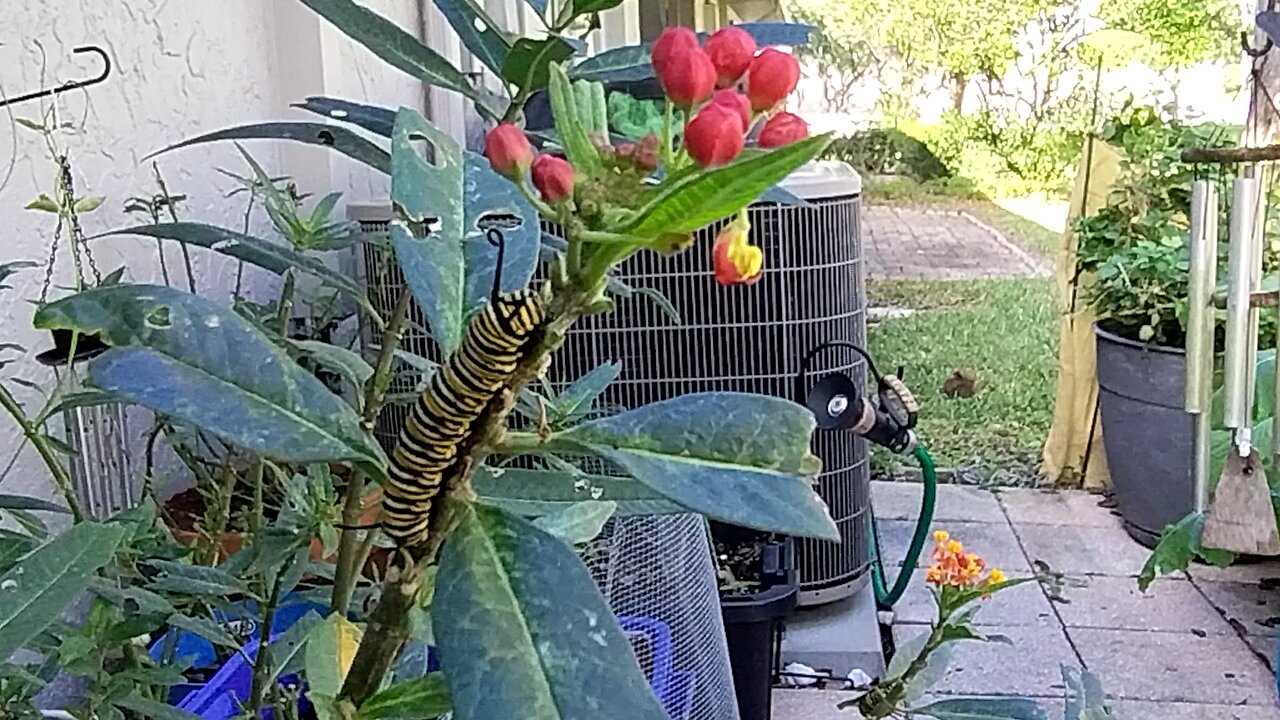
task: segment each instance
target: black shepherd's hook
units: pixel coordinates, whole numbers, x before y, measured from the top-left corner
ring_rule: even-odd
[[[491,301],[496,308],[498,305],[498,299],[501,293],[501,277],[504,261],[505,239],[502,233],[496,228],[490,228],[486,234],[486,238],[490,244],[497,248],[497,261],[494,273],[494,279],[491,294]]]
[[[12,98],[6,98],[0,99],[0,107],[60,93],[75,89],[87,87],[97,84],[103,81],[110,75],[112,67],[108,54],[98,46],[83,46],[74,49],[73,54],[90,53],[96,54],[103,63],[103,68],[99,75],[93,78],[79,81],[69,81],[57,87],[40,90]]]

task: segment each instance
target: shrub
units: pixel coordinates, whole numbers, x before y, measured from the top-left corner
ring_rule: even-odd
[[[926,144],[898,129],[886,128],[876,128],[857,132],[848,137],[836,138],[827,151],[827,158],[845,161],[863,173],[874,175],[904,175],[922,182],[946,177],[950,174],[945,166]]]

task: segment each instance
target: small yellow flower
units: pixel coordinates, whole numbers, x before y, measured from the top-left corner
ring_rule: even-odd
[[[936,530],[933,535],[936,543],[941,544],[946,543],[949,539],[949,535],[946,531],[940,530]]]
[[[988,575],[987,584],[999,584],[1004,582],[1007,580],[1007,576],[999,569],[992,569]]]
[[[952,540],[947,543],[947,550],[949,553],[957,555],[963,552],[963,546],[959,541]]]

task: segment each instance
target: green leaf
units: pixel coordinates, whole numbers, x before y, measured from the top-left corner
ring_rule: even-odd
[[[339,374],[349,381],[355,388],[362,388],[374,373],[374,369],[357,353],[346,348],[315,340],[290,340],[291,345],[323,367]]]
[[[168,704],[138,696],[131,696],[113,701],[116,707],[132,711],[143,717],[158,720],[199,720],[201,716],[190,713]]]
[[[533,524],[542,530],[570,544],[579,544],[588,542],[599,536],[604,526],[613,515],[617,508],[617,504],[611,501],[600,501],[591,500],[575,503],[549,514],[543,515],[533,520]]]
[[[205,143],[232,140],[263,139],[281,139],[332,148],[345,155],[384,173],[390,173],[390,160],[386,151],[367,139],[343,127],[330,124],[305,122],[271,122],[237,126],[209,133],[185,140],[151,153],[146,159],[179,149]]]
[[[453,699],[453,716],[458,720],[518,717],[528,720],[563,720],[599,716],[603,708],[625,708],[628,720],[666,720],[667,715],[653,696],[629,642],[587,570],[569,546],[527,522],[493,509],[473,506],[462,509],[459,525],[443,548],[432,611],[435,616],[450,619],[435,626],[435,636]],[[501,684],[488,681],[501,676]]]
[[[390,233],[396,259],[429,323],[431,332],[445,354],[456,348],[462,337],[465,270],[463,246],[463,217],[464,167],[462,151],[455,142],[412,109],[402,108],[397,116],[392,143],[392,199],[398,219],[391,224]],[[424,237],[417,237],[408,223],[423,223],[430,218],[438,219],[439,230]],[[434,151],[434,164],[429,163],[414,146],[414,140],[428,140]]]
[[[165,598],[157,594],[136,586],[118,587],[115,582],[98,576],[90,580],[88,589],[95,594],[122,609],[131,612],[135,611],[146,614],[172,614],[177,612],[175,607]]]
[[[589,139],[578,115],[573,87],[561,64],[552,64],[550,68],[549,97],[554,118],[556,131],[568,159],[575,169],[589,174],[600,166],[600,159],[597,151]]]
[[[555,35],[540,39],[522,38],[517,40],[506,59],[499,73],[504,79],[516,86],[518,90],[529,93],[545,88],[549,85],[551,67],[566,60],[574,55],[573,47],[562,37]]]
[[[696,393],[637,408],[620,414],[591,421],[556,435],[555,439],[572,443],[612,462],[663,496],[711,518],[755,529],[837,541],[839,533],[825,506],[815,493],[809,477],[820,471],[820,461],[808,451],[815,420],[808,410],[790,401],[746,393]]]
[[[925,628],[920,632],[898,645],[895,652],[888,665],[883,683],[885,683],[902,678],[906,671],[924,649],[929,639],[929,629]]]
[[[38,309],[35,326],[47,329],[74,329],[99,337],[114,347],[90,362],[89,379],[96,386],[171,417],[178,418],[243,447],[275,459],[296,462],[354,461],[379,478],[386,473],[381,447],[364,431],[354,410],[237,313],[201,297],[162,286],[122,285],[84,291]]]
[[[588,413],[597,398],[617,378],[621,371],[621,363],[614,362],[601,364],[576,380],[555,398],[554,405],[555,412],[562,418],[568,419]]]
[[[148,560],[147,563],[162,574],[150,582],[149,587],[173,592],[212,596],[226,596],[240,594],[253,595],[248,586],[241,580],[217,568],[165,560]]]
[[[101,206],[106,198],[103,196],[88,196],[76,200],[73,208],[75,213],[86,213],[91,212]]]
[[[65,607],[82,592],[90,576],[111,560],[127,531],[123,527],[86,522],[76,525],[20,559],[0,577],[0,658],[7,658],[56,621]]]
[[[464,47],[496,74],[501,74],[505,60],[512,49],[511,43],[494,20],[473,0],[435,0],[436,7],[446,19],[463,43]]]
[[[911,712],[940,720],[1049,720],[1046,711],[1037,703],[1031,699],[1006,697],[994,698],[957,698],[940,700],[925,706],[913,709]]]
[[[56,214],[60,212],[61,208],[54,200],[42,192],[37,198],[29,202],[25,207],[25,209],[37,210]]]
[[[207,248],[280,275],[290,270],[306,273],[323,281],[353,298],[379,326],[383,320],[368,299],[362,286],[343,273],[334,270],[320,260],[279,244],[219,227],[191,222],[145,225],[114,231],[93,238],[127,235],[133,235],[172,240],[185,244]]]
[[[0,510],[15,510],[38,511],[66,514],[69,512],[67,508],[61,505],[35,497],[22,495],[16,495],[0,493]]]
[[[532,470],[481,466],[473,477],[473,488],[478,495],[478,502],[526,517],[536,517],[554,513],[587,500],[608,501],[616,505],[615,516],[670,514],[688,512],[687,508],[672,502],[635,479],[542,470]]]
[[[1163,528],[1160,539],[1145,563],[1138,577],[1138,586],[1144,593],[1157,576],[1186,570],[1196,556],[1201,556],[1215,564],[1226,565],[1234,560],[1234,555],[1230,552],[1202,547],[1200,540],[1205,519],[1203,514],[1191,513],[1176,523]]]
[[[485,237],[490,226],[499,226],[504,238],[503,261],[499,291],[504,292],[516,291],[527,286],[538,264],[541,229],[537,212],[514,183],[494,172],[486,158],[479,154],[467,151],[465,155],[463,244],[465,268],[464,316],[490,299],[493,288],[499,250]]]
[[[169,617],[167,622],[174,627],[194,634],[216,645],[233,650],[239,649],[241,645],[224,627],[206,618],[189,616],[179,613]]]
[[[300,0],[306,5],[330,22],[339,30],[367,48],[385,62],[415,78],[436,86],[453,90],[480,103],[484,99],[473,87],[467,77],[442,56],[387,19],[350,0]]]
[[[397,718],[435,718],[443,715],[451,710],[452,706],[448,688],[442,673],[437,672],[421,677],[394,684],[373,695],[359,709],[359,717],[363,720],[377,720]]]
[[[572,0],[575,15],[583,15],[591,13],[601,12],[619,6],[624,0]]]
[[[0,531],[0,572],[7,571],[20,558],[28,553],[38,545],[38,541],[34,538],[19,534],[6,531]]]
[[[296,667],[301,670],[302,653],[314,628],[322,622],[323,618],[314,610],[308,612],[271,643],[271,671],[269,675],[269,682],[274,682],[282,675],[292,671]]]
[[[1086,670],[1062,665],[1061,671],[1067,690],[1065,709],[1065,720],[1114,720],[1114,716],[1107,711],[1105,705],[1106,697],[1098,677]]]
[[[674,178],[662,184],[660,192],[641,208],[632,219],[616,230],[622,233],[650,239],[665,234],[693,232],[715,221],[733,214],[757,199],[763,192],[824,151],[832,138],[828,135],[819,135],[762,153],[745,154],[731,164]]]
[[[337,697],[361,641],[361,630],[341,615],[330,615],[312,629],[307,638],[305,648],[305,675],[308,685],[308,692],[314,703],[319,720],[326,720],[333,716],[329,708],[332,701]]]
[[[340,99],[321,96],[310,96],[302,103],[296,103],[291,106],[299,108],[334,120],[353,124],[373,133],[389,139],[392,135],[395,116],[395,111],[389,108],[358,103]]]
[[[121,399],[109,393],[97,388],[84,387],[63,395],[59,401],[47,414],[50,417],[60,414],[68,410],[101,406],[114,403],[119,403]]]

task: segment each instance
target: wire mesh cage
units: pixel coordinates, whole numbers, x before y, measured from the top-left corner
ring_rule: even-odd
[[[722,222],[702,230],[693,249],[669,257],[647,252],[635,255],[620,267],[617,278],[632,287],[662,294],[679,317],[678,321],[652,296],[639,292],[617,299],[614,313],[583,318],[568,334],[548,373],[553,385],[561,387],[603,363],[621,361],[622,373],[600,399],[613,408],[631,408],[693,392],[739,391],[791,398],[801,358],[808,349],[831,338],[862,344],[865,339],[865,287],[860,226],[861,185],[857,174],[844,163],[820,162],[794,173],[785,186],[810,204],[793,206],[761,201],[749,209],[753,241],[763,248],[767,264],[763,281],[748,287],[722,287],[713,280],[710,246]],[[806,540],[799,544],[801,604],[821,604],[849,596],[865,583],[869,566],[869,470],[865,442],[851,433],[817,434],[813,450],[824,462],[817,486],[844,538],[839,544]],[[403,276],[387,254],[385,243],[365,243],[359,259],[372,303],[389,313],[404,284]],[[864,362],[850,350],[836,349],[818,359],[814,375],[841,370],[856,379],[865,377]],[[429,357],[434,352],[421,313],[414,305],[402,348]],[[358,206],[349,212],[366,233],[385,236],[390,215],[387,206]],[[409,406],[392,404],[379,419],[376,435],[389,448],[403,423]],[[422,380],[417,369],[404,365],[394,378],[391,393],[411,394]]]

